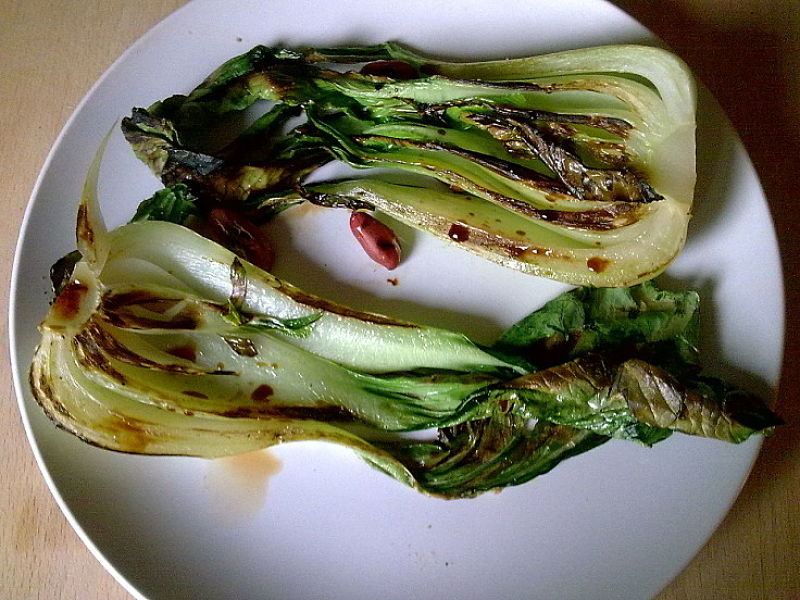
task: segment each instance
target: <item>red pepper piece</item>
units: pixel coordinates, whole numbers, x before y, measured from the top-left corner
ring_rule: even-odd
[[[401,253],[400,246],[396,236],[392,230],[369,214],[362,211],[353,211],[350,217],[350,227],[354,236],[370,258],[387,269],[392,271],[399,265]]]
[[[208,220],[211,230],[211,235],[214,240],[260,268],[268,271],[272,268],[274,261],[274,251],[269,241],[260,228],[243,215],[225,207],[215,207],[209,212]]]

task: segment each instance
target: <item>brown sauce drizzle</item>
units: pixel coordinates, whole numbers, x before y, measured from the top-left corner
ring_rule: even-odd
[[[459,223],[453,223],[450,227],[447,234],[449,238],[457,242],[464,242],[469,239],[470,231],[468,227],[463,224]]]
[[[197,357],[196,345],[192,343],[188,343],[183,345],[172,347],[166,350],[167,353],[173,356],[194,362]]]
[[[610,260],[595,256],[587,260],[587,266],[592,272],[601,273],[605,271],[611,263]]]
[[[508,251],[509,255],[514,258],[525,260],[529,259],[534,256],[553,257],[563,259],[569,258],[569,255],[555,252],[550,248],[535,246],[519,247],[521,246],[509,246]]]
[[[274,389],[270,386],[266,384],[262,384],[255,388],[251,394],[251,399],[255,402],[268,402],[270,396],[274,395]]]
[[[117,445],[116,449],[127,452],[138,453],[143,453],[151,441],[151,437],[146,429],[146,424],[130,417],[116,415],[112,415],[104,425],[107,430],[113,437]]]
[[[282,468],[281,460],[268,451],[256,451],[213,460],[209,462],[208,474],[205,480],[209,491],[215,500],[214,507],[219,512],[219,516],[231,522],[236,522],[248,519],[257,513],[264,504],[269,485],[270,478],[280,472]]]

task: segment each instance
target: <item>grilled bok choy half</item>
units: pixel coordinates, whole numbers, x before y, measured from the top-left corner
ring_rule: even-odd
[[[130,453],[218,457],[260,449],[289,440],[319,440],[349,446],[375,467],[422,492],[447,498],[464,497],[530,480],[568,458],[617,437],[652,445],[676,431],[739,442],[780,422],[758,399],[700,374],[695,339],[698,300],[695,292],[666,292],[650,282],[630,288],[579,288],[556,298],[507,331],[492,349],[480,348],[461,334],[363,313],[310,296],[180,224],[143,218],[108,232],[103,224],[95,192],[99,158],[89,173],[78,215],[77,236],[80,259],[64,282],[41,327],[42,337],[29,374],[33,395],[53,422],[92,445]],[[166,194],[147,201],[147,214],[156,219],[169,215],[177,199]],[[401,432],[437,429],[427,440],[401,436]]]
[[[508,60],[465,63],[437,61],[389,43],[377,46],[296,50],[258,46],[222,65],[188,95],[172,96],[123,120],[123,131],[137,153],[166,184],[185,183],[198,195],[266,216],[303,200],[326,206],[378,210],[490,260],[521,271],[579,285],[612,287],[632,285],[659,274],[682,249],[692,206],[695,177],[695,91],[692,77],[680,59],[662,49],[631,45],[597,47]],[[357,169],[376,168],[402,174],[304,183],[317,168],[335,158]],[[257,107],[260,99],[275,103],[235,139],[230,139],[231,113]],[[302,112],[306,120],[289,129],[287,123]],[[346,66],[366,62],[359,73]]]

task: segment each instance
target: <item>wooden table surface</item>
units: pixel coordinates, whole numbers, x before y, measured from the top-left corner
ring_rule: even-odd
[[[714,92],[734,122],[750,152],[770,200],[784,260],[788,314],[785,359],[778,409],[789,424],[766,442],[754,470],[735,505],[714,536],[679,577],[657,596],[659,600],[723,599],[728,600],[797,600],[800,596],[800,440],[797,363],[799,353],[797,330],[798,281],[794,279],[800,254],[800,195],[797,184],[800,149],[800,3],[792,0],[616,0],[617,4],[665,39]],[[1,0],[0,17],[0,166],[3,204],[9,212],[0,222],[2,280],[9,281],[14,246],[23,213],[39,170],[60,129],[91,85],[125,48],[186,0],[148,0],[134,3],[123,0]],[[7,345],[3,344],[0,378],[0,599],[44,599],[119,600],[131,598],[83,545],[60,512],[36,466],[23,429],[11,381]],[[2,315],[7,313],[8,291],[2,290]],[[5,315],[0,323],[1,338],[7,339]]]

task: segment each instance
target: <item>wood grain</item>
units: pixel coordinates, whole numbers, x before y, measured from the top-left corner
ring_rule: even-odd
[[[797,117],[800,82],[800,4],[783,0],[616,0],[616,4],[639,19],[669,43],[713,91],[731,117],[750,152],[770,200],[784,260],[788,314],[785,364],[793,366],[800,356],[796,307],[798,298],[797,274],[800,245],[796,162],[800,152],[800,121]],[[185,0],[166,0],[132,3],[121,0],[66,0],[57,4],[40,0],[4,0],[0,5],[0,159],[5,216],[0,222],[0,274],[9,282],[14,243],[35,178],[58,132],[90,86],[124,49]],[[800,413],[796,399],[799,383],[796,369],[784,368],[778,409],[790,423],[766,443],[750,479],[720,528],[679,577],[658,595],[658,600],[722,599],[729,600],[796,600],[800,595]],[[2,345],[0,424],[0,567],[0,597],[12,599],[128,600],[132,597],[108,574],[75,534],[51,497],[28,446],[12,389],[7,347]],[[3,316],[7,313],[8,289],[0,299]],[[7,340],[6,318],[0,320],[0,334]]]

